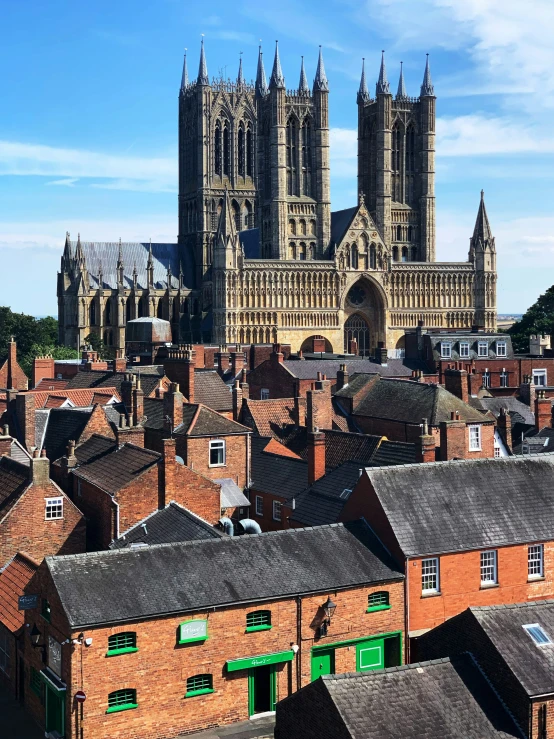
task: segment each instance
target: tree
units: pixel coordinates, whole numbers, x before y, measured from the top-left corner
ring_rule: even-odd
[[[102,340],[99,334],[95,332],[92,332],[84,338],[85,345],[90,347],[92,351],[96,351],[101,359],[114,359],[115,355],[115,351],[113,347],[107,346]]]
[[[535,334],[544,334],[552,336],[554,332],[554,286],[552,286],[542,295],[538,299],[527,311],[519,321],[515,322],[508,332],[511,336],[514,349],[517,353],[523,353],[529,351],[529,336]]]

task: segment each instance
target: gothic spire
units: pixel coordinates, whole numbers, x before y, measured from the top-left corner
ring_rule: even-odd
[[[320,44],[319,49],[319,53],[318,62],[315,79],[314,80],[314,90],[329,92],[329,87],[324,65],[322,53],[322,48]]]
[[[494,247],[494,241],[487,214],[484,199],[484,190],[481,190],[481,197],[472,240],[474,248],[480,243],[481,243],[483,247],[489,246]]]
[[[184,90],[188,86],[189,82],[188,74],[187,59],[187,48],[185,50],[182,75],[181,86],[181,90]]]
[[[242,88],[244,87],[245,83],[243,72],[242,56],[242,52],[239,54],[241,54],[239,58],[239,67],[237,79],[237,88],[241,89]]]
[[[148,257],[147,262],[147,268],[153,267],[153,262],[152,243],[150,238]]]
[[[379,77],[378,81],[376,85],[376,95],[383,94],[390,94],[390,89],[386,71],[384,52],[383,49]]]
[[[118,260],[116,266],[117,270],[118,284],[122,284],[124,279],[124,269],[122,249],[121,238],[119,240]]]
[[[235,223],[228,190],[226,187],[216,237],[216,244],[222,244],[226,247],[228,243],[234,241],[236,234]]]
[[[202,36],[201,45],[201,49],[198,75],[197,82],[198,85],[209,85],[209,80],[208,76],[206,60],[204,48],[204,39]]]
[[[255,89],[257,97],[264,97],[267,93],[267,84],[265,71],[263,61],[262,48],[260,44],[259,51]]]
[[[285,89],[285,82],[282,70],[280,61],[278,45],[278,41],[276,41],[276,47],[273,68],[270,80],[269,87],[271,89]]]
[[[429,54],[427,54],[426,64],[423,82],[421,86],[421,97],[430,96],[434,96],[434,87],[432,83],[430,70],[429,59]]]
[[[298,90],[300,95],[309,95],[310,91],[304,65],[304,58],[302,55],[301,60],[301,68],[299,86]]]
[[[362,60],[362,70],[360,84],[358,93],[357,98],[357,103],[364,102],[362,103],[368,102],[370,98],[367,86],[365,71],[365,57]]]
[[[405,99],[409,96],[407,96],[403,72],[403,61],[400,62],[401,66],[398,88],[396,96],[396,99]]]

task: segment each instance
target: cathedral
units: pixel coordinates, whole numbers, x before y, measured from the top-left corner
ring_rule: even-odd
[[[315,77],[310,88],[302,59],[297,89],[287,89],[277,46],[268,85],[260,48],[255,82],[246,82],[241,57],[236,81],[209,78],[203,41],[197,77],[190,80],[185,56],[178,101],[179,155],[178,242],[171,244],[80,241],[67,236],[57,280],[60,342],[78,348],[92,332],[121,353],[125,347],[125,322],[140,317],[159,317],[171,322],[174,343],[248,344],[277,342],[291,344],[292,350],[311,350],[314,339],[324,339],[327,352],[355,351],[370,356],[381,342],[389,351],[403,349],[404,331],[417,325],[452,330],[479,326],[496,331],[496,252],[482,193],[467,262],[435,262],[435,99],[428,58],[419,97],[408,96],[401,67],[397,93],[391,93],[383,54],[374,96],[369,93],[364,65],[358,92],[358,202],[346,210],[330,210],[329,85],[320,48]]]

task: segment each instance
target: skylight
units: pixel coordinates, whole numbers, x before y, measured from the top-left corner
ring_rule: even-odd
[[[537,645],[541,645],[552,644],[551,639],[547,635],[539,624],[530,624],[526,625],[523,625],[523,627],[531,637]]]

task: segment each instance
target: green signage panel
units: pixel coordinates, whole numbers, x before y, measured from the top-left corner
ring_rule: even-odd
[[[208,636],[208,624],[207,620],[194,619],[180,624],[179,629],[179,644],[206,640]]]
[[[290,650],[282,652],[262,655],[258,655],[253,657],[230,660],[227,661],[227,671],[234,671],[252,668],[294,660],[294,652]]]

